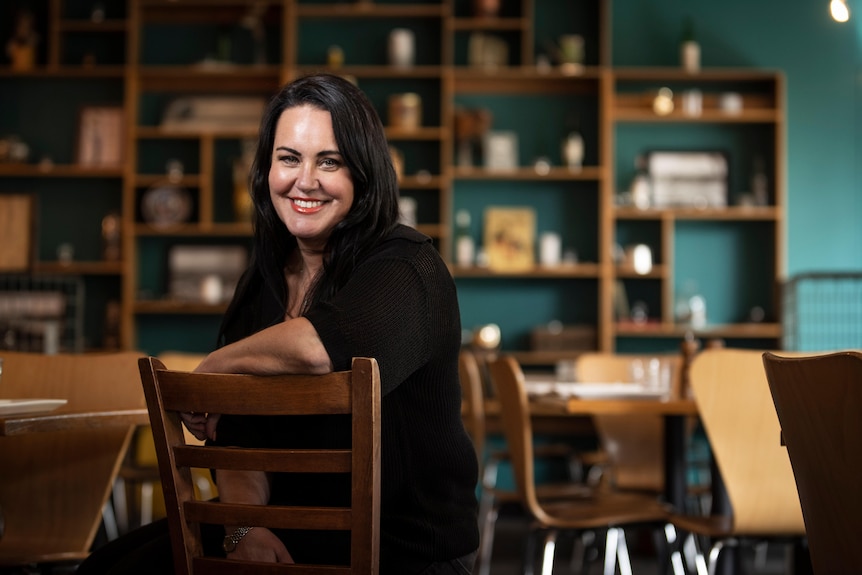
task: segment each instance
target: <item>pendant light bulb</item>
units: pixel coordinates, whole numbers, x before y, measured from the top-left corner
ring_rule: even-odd
[[[830,5],[830,11],[834,21],[842,23],[848,21],[850,16],[849,9],[846,3],[846,0],[831,0]]]

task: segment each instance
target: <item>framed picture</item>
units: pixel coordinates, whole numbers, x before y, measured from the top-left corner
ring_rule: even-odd
[[[532,208],[524,207],[488,207],[485,212],[484,233],[484,245],[488,260],[488,268],[494,271],[509,272],[526,271],[531,269],[535,263],[535,237],[536,233],[535,212]]]
[[[117,167],[122,165],[124,157],[124,115],[122,107],[104,106],[89,106],[83,108],[80,115],[77,148],[77,163],[82,166],[95,167]]]
[[[0,272],[15,272],[26,271],[29,267],[31,262],[33,230],[32,225],[34,215],[33,198],[30,194],[2,194],[0,198]]]

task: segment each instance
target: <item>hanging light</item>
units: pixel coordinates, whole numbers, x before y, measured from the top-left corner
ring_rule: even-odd
[[[845,0],[831,0],[830,5],[830,11],[832,16],[835,21],[843,23],[849,21],[850,12]]]

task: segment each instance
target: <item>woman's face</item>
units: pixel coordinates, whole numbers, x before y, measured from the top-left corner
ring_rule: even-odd
[[[352,177],[336,144],[330,112],[306,105],[285,109],[277,123],[269,177],[270,197],[278,216],[303,247],[323,249],[334,227],[345,218],[353,203],[354,189]]]

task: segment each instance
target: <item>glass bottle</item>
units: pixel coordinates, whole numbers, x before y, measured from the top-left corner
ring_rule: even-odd
[[[469,211],[463,209],[457,211],[455,218],[456,228],[455,242],[456,260],[457,265],[465,267],[473,266],[475,259],[475,246],[473,238],[470,232],[471,217]]]

